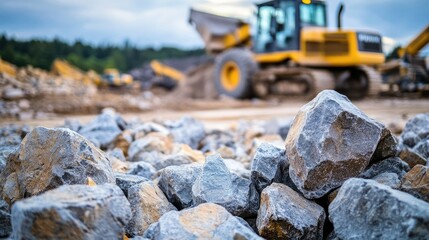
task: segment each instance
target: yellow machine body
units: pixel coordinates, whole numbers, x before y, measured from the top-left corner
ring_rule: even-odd
[[[383,53],[365,52],[358,50],[357,33],[354,31],[345,30],[339,31],[329,31],[328,29],[318,28],[309,28],[301,30],[300,50],[264,53],[255,54],[254,57],[257,62],[262,63],[276,63],[290,60],[303,66],[338,67],[345,67],[361,65],[376,65],[384,62],[385,58]]]

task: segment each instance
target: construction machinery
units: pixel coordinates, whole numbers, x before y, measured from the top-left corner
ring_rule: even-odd
[[[389,93],[420,92],[425,92],[429,91],[429,57],[425,57],[419,56],[419,52],[429,44],[429,25],[428,25],[404,47],[397,48],[395,54],[398,58],[387,62],[387,63],[380,66],[380,71],[383,77],[383,82],[389,85]]]
[[[201,36],[204,42],[207,53],[215,57],[214,78],[216,89],[221,94],[236,98],[244,98],[256,95],[262,97],[269,95],[302,94],[309,96],[313,96],[323,89],[334,89],[353,98],[359,98],[369,95],[378,95],[382,81],[380,74],[372,66],[384,63],[385,58],[382,49],[382,39],[380,34],[374,32],[347,30],[341,29],[341,16],[344,5],[340,5],[338,13],[338,30],[328,30],[327,25],[326,3],[322,0],[271,0],[256,4],[256,20],[254,24],[239,18],[211,12],[210,8],[192,7],[189,20]]]
[[[91,70],[87,72],[86,73],[64,60],[59,59],[55,59],[51,66],[51,73],[58,76],[71,78],[77,80],[81,81],[85,84],[91,84],[93,83],[100,87],[101,83],[102,85],[100,76],[94,71]]]
[[[120,73],[119,72],[117,69],[111,68],[109,68],[104,70],[104,75],[103,73],[102,77],[104,84],[106,84],[110,86],[119,87],[132,85],[133,83],[133,78],[132,76],[128,74],[124,74]]]
[[[0,73],[4,73],[9,75],[10,76],[15,77],[16,75],[16,66],[5,61],[0,58]]]

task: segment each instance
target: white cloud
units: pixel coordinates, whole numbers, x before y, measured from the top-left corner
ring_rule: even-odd
[[[11,35],[28,38],[37,37],[51,38],[56,36],[72,41],[78,38],[88,42],[99,43],[113,43],[120,44],[127,38],[133,43],[143,46],[153,45],[157,46],[166,45],[173,45],[189,47],[202,46],[202,42],[196,32],[188,23],[189,8],[193,4],[203,2],[198,0],[158,0],[154,1],[136,0],[109,1],[105,0],[40,0],[36,1],[22,0],[0,0],[0,32],[5,32]],[[372,1],[350,0],[344,2],[346,6],[343,18],[345,28],[350,28],[374,30],[405,43],[424,26],[429,20],[427,12],[427,0],[376,0]],[[340,0],[328,0],[329,22],[331,27],[336,26],[336,15],[337,5]],[[250,0],[208,0],[212,3],[220,3],[248,4]]]

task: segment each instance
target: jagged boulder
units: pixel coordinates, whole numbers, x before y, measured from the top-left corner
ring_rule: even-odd
[[[419,143],[414,146],[413,151],[415,152],[426,160],[427,163],[429,160],[429,138],[421,141]]]
[[[344,96],[332,90],[324,90],[315,99],[303,106],[295,118],[290,130],[286,139],[286,151],[290,164],[289,173],[292,180],[305,197],[313,199],[322,197],[331,190],[338,187],[349,178],[357,176],[362,173],[372,160],[382,160],[380,159],[373,159],[373,155],[386,157],[395,156],[397,147],[390,147],[384,145],[393,142],[390,132],[381,124],[365,115]]]
[[[400,180],[410,169],[410,168],[408,164],[397,157],[392,157],[371,165],[367,170],[358,176],[361,178],[369,179],[373,178],[378,175],[384,173],[396,173]]]
[[[23,140],[16,154],[10,157],[5,169],[0,175],[0,182],[4,183],[2,194],[3,198],[10,204],[22,198],[36,195],[65,184],[86,184],[89,176],[96,184],[111,183],[115,184],[115,178],[109,160],[104,153],[80,135],[68,129],[61,128],[57,129],[52,129],[41,127],[37,127],[30,132]]]
[[[262,190],[260,207],[256,224],[260,235],[267,239],[323,239],[323,229],[325,218],[325,212],[323,208],[315,203],[306,199],[287,186],[279,183],[274,183]]]
[[[403,161],[407,162],[411,169],[412,168],[418,164],[422,165],[426,165],[427,161],[424,158],[424,157],[419,154],[415,152],[411,149],[405,146],[404,147],[401,151],[400,150],[399,156]]]
[[[168,200],[163,193],[153,181],[148,181],[137,184],[133,186],[128,189],[128,199],[130,203],[132,213],[132,217],[127,226],[127,234],[131,236],[142,235],[149,226],[151,224],[157,222],[160,217],[164,214],[168,212],[173,210],[177,210]]]
[[[169,166],[162,170],[160,176],[159,180],[158,185],[163,192],[171,203],[175,205],[179,209],[186,208],[192,206],[193,202],[192,195],[192,186],[197,178],[201,172],[202,168],[202,164],[186,164],[188,165],[174,166]]]
[[[0,173],[1,173],[5,166],[8,158],[10,154],[12,154],[19,146],[22,140],[25,136],[30,130],[28,126],[24,125],[25,126],[20,126],[12,124],[0,128]],[[2,184],[0,182],[0,188]]]
[[[218,204],[224,207],[234,215],[246,217],[247,216],[255,216],[259,205],[259,198],[256,189],[250,180],[242,178],[234,174],[230,173],[223,160],[219,155],[212,155],[207,157],[204,165],[200,174],[195,181],[192,187],[192,193],[194,204],[198,205],[199,204],[209,202]]]
[[[117,186],[109,184],[92,186],[82,185],[66,185],[39,195],[16,202],[12,208],[12,217],[13,235],[14,239],[122,239],[124,233],[124,229],[131,216],[130,206],[126,198],[122,192]]]
[[[158,222],[150,226],[148,230],[145,232],[144,237],[151,239],[163,240],[164,239],[223,239],[227,240],[240,239],[244,239],[248,240],[253,239],[262,239],[255,233],[245,225],[237,218],[232,215],[223,207],[212,203],[205,203],[193,208],[180,211],[172,211],[165,214],[160,218]]]
[[[119,173],[115,173],[116,183],[117,186],[123,191],[125,196],[129,195],[128,194],[128,189],[133,186],[142,182],[150,181],[148,179],[137,175],[127,174]]]
[[[420,200],[406,193],[396,190],[372,180],[353,178],[348,180],[343,184],[334,200],[329,206],[329,218],[333,224],[335,232],[340,239],[347,239],[351,238],[358,239],[426,239],[429,233],[429,203]]]
[[[170,154],[173,150],[173,143],[170,137],[166,135],[156,132],[148,134],[144,137],[132,142],[128,150],[128,154],[130,161],[141,161],[143,160],[149,162],[150,154],[158,154],[154,159],[154,161],[158,159],[160,155],[165,154]]]
[[[401,138],[403,143],[409,147],[413,147],[422,140],[427,138],[428,136],[429,138],[429,113],[425,113],[427,114],[419,114],[414,117],[407,122],[403,131],[400,137]]]
[[[417,165],[410,170],[402,179],[401,181],[401,185],[400,189],[413,195],[416,197],[426,201],[429,202],[429,166]]]
[[[0,201],[0,238],[6,237],[10,235],[12,231],[11,219],[9,206],[5,201],[1,200]]]
[[[288,173],[289,162],[286,156],[285,150],[269,143],[262,143],[257,149],[252,161],[251,170],[251,179],[255,186],[260,193],[264,188],[268,186],[273,182],[282,182],[283,178],[287,177]]]
[[[149,179],[151,179],[154,175],[156,173],[156,169],[150,164],[146,162],[142,161],[138,161],[140,162],[133,162],[127,165],[128,169],[127,174],[136,175]]]
[[[107,148],[115,139],[122,131],[120,127],[123,121],[115,112],[109,109],[106,109],[92,121],[86,125],[82,126],[79,130],[79,134],[83,135],[85,137],[96,145],[103,149],[107,149]]]
[[[169,129],[175,141],[176,142],[186,144],[193,148],[193,149],[197,149],[201,140],[205,137],[205,129],[203,124],[199,121],[193,118],[189,117],[184,117],[177,121],[170,121],[165,123],[166,127]]]

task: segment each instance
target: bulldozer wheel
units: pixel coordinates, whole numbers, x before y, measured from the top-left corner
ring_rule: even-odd
[[[235,98],[245,98],[250,96],[252,91],[252,87],[251,78],[253,74],[258,68],[257,64],[253,59],[252,54],[248,50],[242,49],[232,49],[220,55],[216,58],[215,69],[215,85],[218,92],[222,95],[226,95]]]

